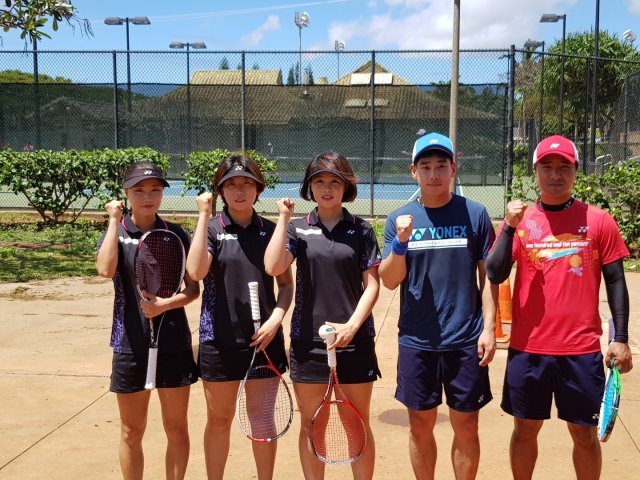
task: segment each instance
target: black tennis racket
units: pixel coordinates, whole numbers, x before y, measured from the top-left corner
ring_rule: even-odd
[[[604,393],[601,405],[597,430],[598,437],[601,442],[607,441],[614,427],[619,408],[621,389],[621,383],[619,370],[615,367],[615,359],[612,359],[610,364]]]
[[[185,253],[183,244],[178,235],[168,229],[157,229],[145,233],[139,241],[135,259],[136,286],[141,297],[146,299],[144,292],[163,298],[169,298],[176,294],[181,288],[185,271]],[[159,319],[153,318],[149,319],[150,339],[145,389],[155,389],[156,378],[158,347],[158,339],[164,316],[164,312]]]
[[[241,429],[248,438],[256,442],[270,442],[279,438],[287,432],[291,425],[294,413],[292,396],[286,383],[280,372],[274,365],[265,350],[261,350],[267,362],[261,365],[257,360],[257,346],[254,352],[250,366],[240,386],[237,399],[237,419]],[[252,318],[255,332],[259,330],[261,322],[260,308],[258,294],[258,282],[249,282],[249,289]]]
[[[335,349],[327,350],[330,373],[329,383],[322,402],[317,409],[312,419],[310,433],[312,447],[318,459],[328,464],[345,464],[355,462],[363,454],[367,441],[367,435],[364,422],[361,415],[356,408],[348,399],[340,386],[336,372],[337,362]],[[318,332],[328,345],[334,342],[335,336],[335,328],[324,324]],[[332,393],[336,398],[332,400]]]

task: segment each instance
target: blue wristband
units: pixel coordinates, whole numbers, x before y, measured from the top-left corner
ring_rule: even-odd
[[[408,241],[406,242],[400,242],[397,236],[392,240],[391,247],[392,251],[395,255],[402,256],[406,255],[408,248]]]

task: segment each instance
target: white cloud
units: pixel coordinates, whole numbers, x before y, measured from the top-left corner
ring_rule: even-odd
[[[327,34],[328,44],[338,38],[358,44],[363,48],[386,49],[450,49],[452,44],[453,14],[453,2],[442,0],[385,0],[384,5],[379,5],[374,15],[347,22],[335,22],[330,25]],[[563,12],[577,0],[538,0],[534,2],[527,0],[475,0],[471,2],[463,2],[461,6],[461,34],[460,45],[462,49],[506,48],[511,44],[522,45],[527,38],[535,38],[541,28],[539,21],[541,14],[547,12]],[[627,0],[637,4],[640,11],[640,0]]]
[[[280,20],[279,16],[275,15],[269,15],[264,23],[259,27],[252,32],[242,37],[241,39],[244,44],[254,47],[258,45],[261,41],[265,33],[272,31],[276,31],[280,30]]]
[[[628,3],[630,13],[640,15],[640,0],[627,0],[627,5]]]

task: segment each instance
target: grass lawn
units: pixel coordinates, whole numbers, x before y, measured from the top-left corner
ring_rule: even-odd
[[[95,276],[95,258],[97,241],[106,227],[105,216],[99,215],[82,217],[74,224],[63,224],[53,227],[43,226],[38,216],[30,213],[0,213],[0,282],[25,282],[31,280],[40,280],[74,276]],[[196,223],[196,217],[173,217],[167,214],[166,219],[182,225],[188,232],[192,233]],[[383,243],[384,219],[376,219],[371,222],[382,249]],[[640,272],[640,258],[625,261],[625,270],[633,272]]]

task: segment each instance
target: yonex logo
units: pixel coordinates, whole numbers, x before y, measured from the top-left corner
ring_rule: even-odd
[[[353,235],[355,232],[356,231],[351,229],[346,232],[350,235]]]
[[[374,375],[374,371],[373,370],[369,370],[368,372],[368,376],[371,377]]]
[[[549,145],[549,149],[556,149],[560,147],[560,144],[558,143],[553,143]]]
[[[264,236],[262,237],[266,236],[267,232],[266,234],[266,231],[260,231],[260,236]]]
[[[578,232],[581,233],[586,233],[588,231],[589,227],[590,226],[582,226],[578,228]]]
[[[426,231],[426,228],[422,228],[418,229],[414,229],[411,236],[410,241],[417,241],[422,239]]]
[[[151,170],[144,170],[144,175],[149,175],[153,173],[153,171]]]
[[[431,139],[429,143],[431,144],[435,144],[439,143],[439,140],[435,138]]]
[[[242,171],[244,170],[244,166],[242,165],[236,165],[233,170],[236,171]]]

